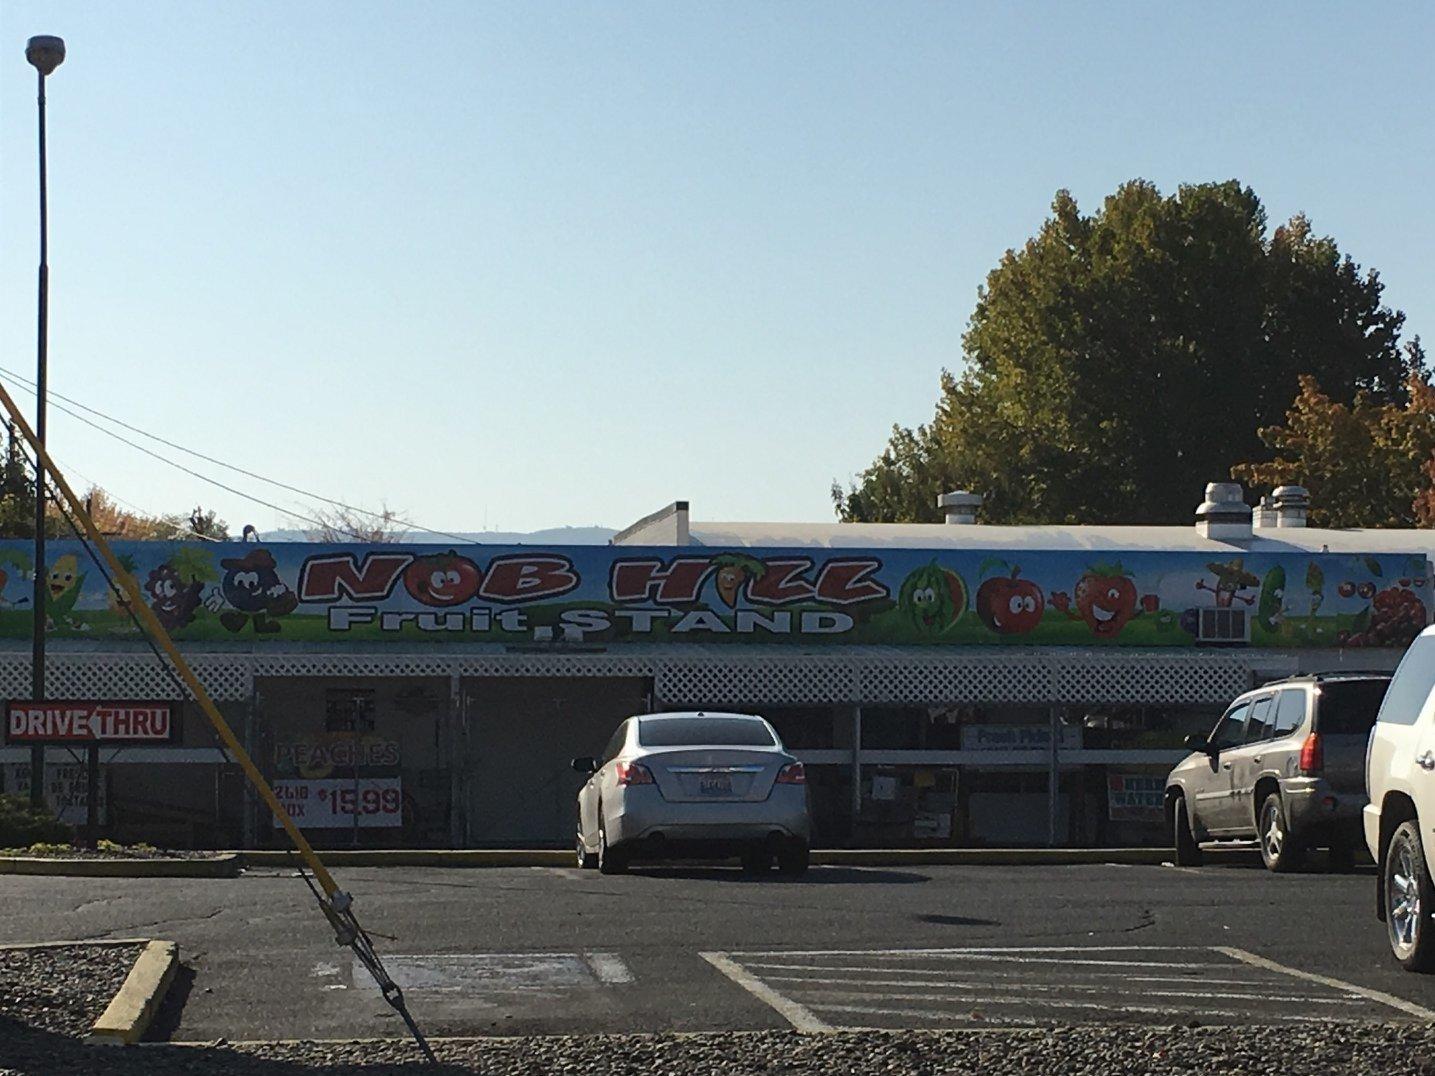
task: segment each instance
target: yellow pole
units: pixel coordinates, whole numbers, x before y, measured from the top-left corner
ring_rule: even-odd
[[[336,883],[238,740],[206,690],[144,599],[137,582],[121,565],[85,508],[45,450],[4,386],[0,384],[0,401],[79,520],[88,538],[98,550],[144,628],[167,656],[205,714],[220,740],[236,760],[250,782],[281,825],[328,898],[332,898],[338,890]],[[44,616],[43,610],[36,608],[33,615]],[[35,565],[36,573],[43,571],[43,565]]]

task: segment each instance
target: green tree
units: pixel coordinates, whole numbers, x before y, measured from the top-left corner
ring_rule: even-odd
[[[936,520],[935,496],[944,489],[966,488],[985,495],[984,519],[1002,523],[1182,523],[1190,520],[1204,483],[1226,476],[1234,464],[1267,458],[1256,430],[1280,421],[1304,374],[1313,375],[1337,401],[1350,401],[1363,389],[1376,404],[1405,402],[1407,374],[1422,356],[1399,348],[1404,315],[1381,304],[1382,285],[1375,270],[1363,271],[1300,216],[1269,233],[1264,209],[1253,191],[1234,181],[1183,186],[1169,198],[1143,180],[1120,187],[1093,215],[1083,215],[1069,192],[1058,192],[1049,218],[1021,250],[1010,250],[987,278],[962,343],[966,364],[959,377],[944,370],[935,418],[914,430],[897,427],[884,453],[846,489],[832,488],[839,518],[856,521]]]
[[[1426,375],[1411,373],[1405,405],[1377,402],[1369,392],[1360,391],[1350,407],[1331,399],[1311,376],[1301,377],[1299,393],[1288,411],[1286,425],[1260,429],[1260,438],[1277,453],[1272,461],[1236,465],[1231,475],[1264,491],[1285,484],[1299,484],[1311,491],[1311,524],[1329,527],[1388,527],[1435,526],[1428,508],[1435,505],[1435,388]]]
[[[0,538],[32,538],[34,534],[34,478],[27,459],[21,448],[17,433],[12,423],[5,423],[5,442],[0,467]]]

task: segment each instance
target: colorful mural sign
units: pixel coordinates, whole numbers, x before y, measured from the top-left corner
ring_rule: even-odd
[[[517,646],[719,643],[965,645],[1404,647],[1429,621],[1432,599],[1431,565],[1423,554],[1203,554],[1176,552],[1086,553],[1078,551],[864,550],[599,547],[397,546],[282,544],[120,543],[115,547],[162,624],[181,642],[486,642]],[[76,542],[56,542],[44,571],[48,630],[57,638],[122,639],[139,634],[119,597]],[[0,542],[0,637],[29,638],[33,569],[25,542]]]

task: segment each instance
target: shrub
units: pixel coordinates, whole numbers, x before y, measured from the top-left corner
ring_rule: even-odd
[[[46,807],[34,807],[27,798],[14,795],[0,795],[0,847],[26,847],[38,843],[68,843],[72,837],[72,829],[56,819]]]

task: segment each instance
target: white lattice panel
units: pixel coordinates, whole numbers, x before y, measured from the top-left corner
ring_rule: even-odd
[[[857,695],[857,665],[837,659],[796,656],[790,657],[749,657],[738,660],[709,659],[664,661],[657,670],[654,694],[665,703],[676,704],[748,703],[753,702],[820,703],[853,701]]]
[[[305,653],[285,655],[254,655],[254,675],[262,677],[322,677],[449,676],[580,677],[651,676],[655,665],[650,658],[604,653],[560,654],[514,653],[484,655],[462,654],[365,654]]]
[[[991,702],[1032,703],[1049,701],[1052,693],[1052,673],[1049,662],[1038,655],[1015,653],[980,656],[957,655],[936,659],[883,658],[864,660],[860,670],[860,701],[870,703],[964,703]]]
[[[1098,652],[1051,650],[975,651],[935,655],[892,648],[830,653],[754,651],[723,648],[721,652],[561,653],[215,653],[191,655],[190,660],[211,694],[223,701],[248,699],[254,677],[415,677],[419,676],[592,677],[655,677],[657,696],[668,703],[1045,703],[1219,703],[1249,688],[1253,669],[1267,669],[1282,656],[1258,651],[1211,654],[1185,654],[1157,651]],[[49,656],[49,695],[56,698],[173,698],[178,694],[156,658],[147,653],[60,652]],[[31,693],[28,653],[0,653],[0,692],[7,698],[25,698]]]
[[[1057,658],[1055,682],[1058,699],[1063,702],[1091,702],[1114,703],[1133,701],[1148,703],[1223,703],[1251,687],[1250,661],[1244,655],[1237,657],[1173,655],[1156,651],[1120,655],[1075,655]]]
[[[174,699],[186,697],[187,693],[169,676],[158,658],[151,654],[64,653],[47,656],[47,697],[53,699]],[[248,656],[200,657],[191,658],[191,666],[211,696],[220,701],[243,700],[249,698],[252,679]],[[0,689],[8,699],[28,698],[32,693],[30,656],[10,654],[0,658]]]

